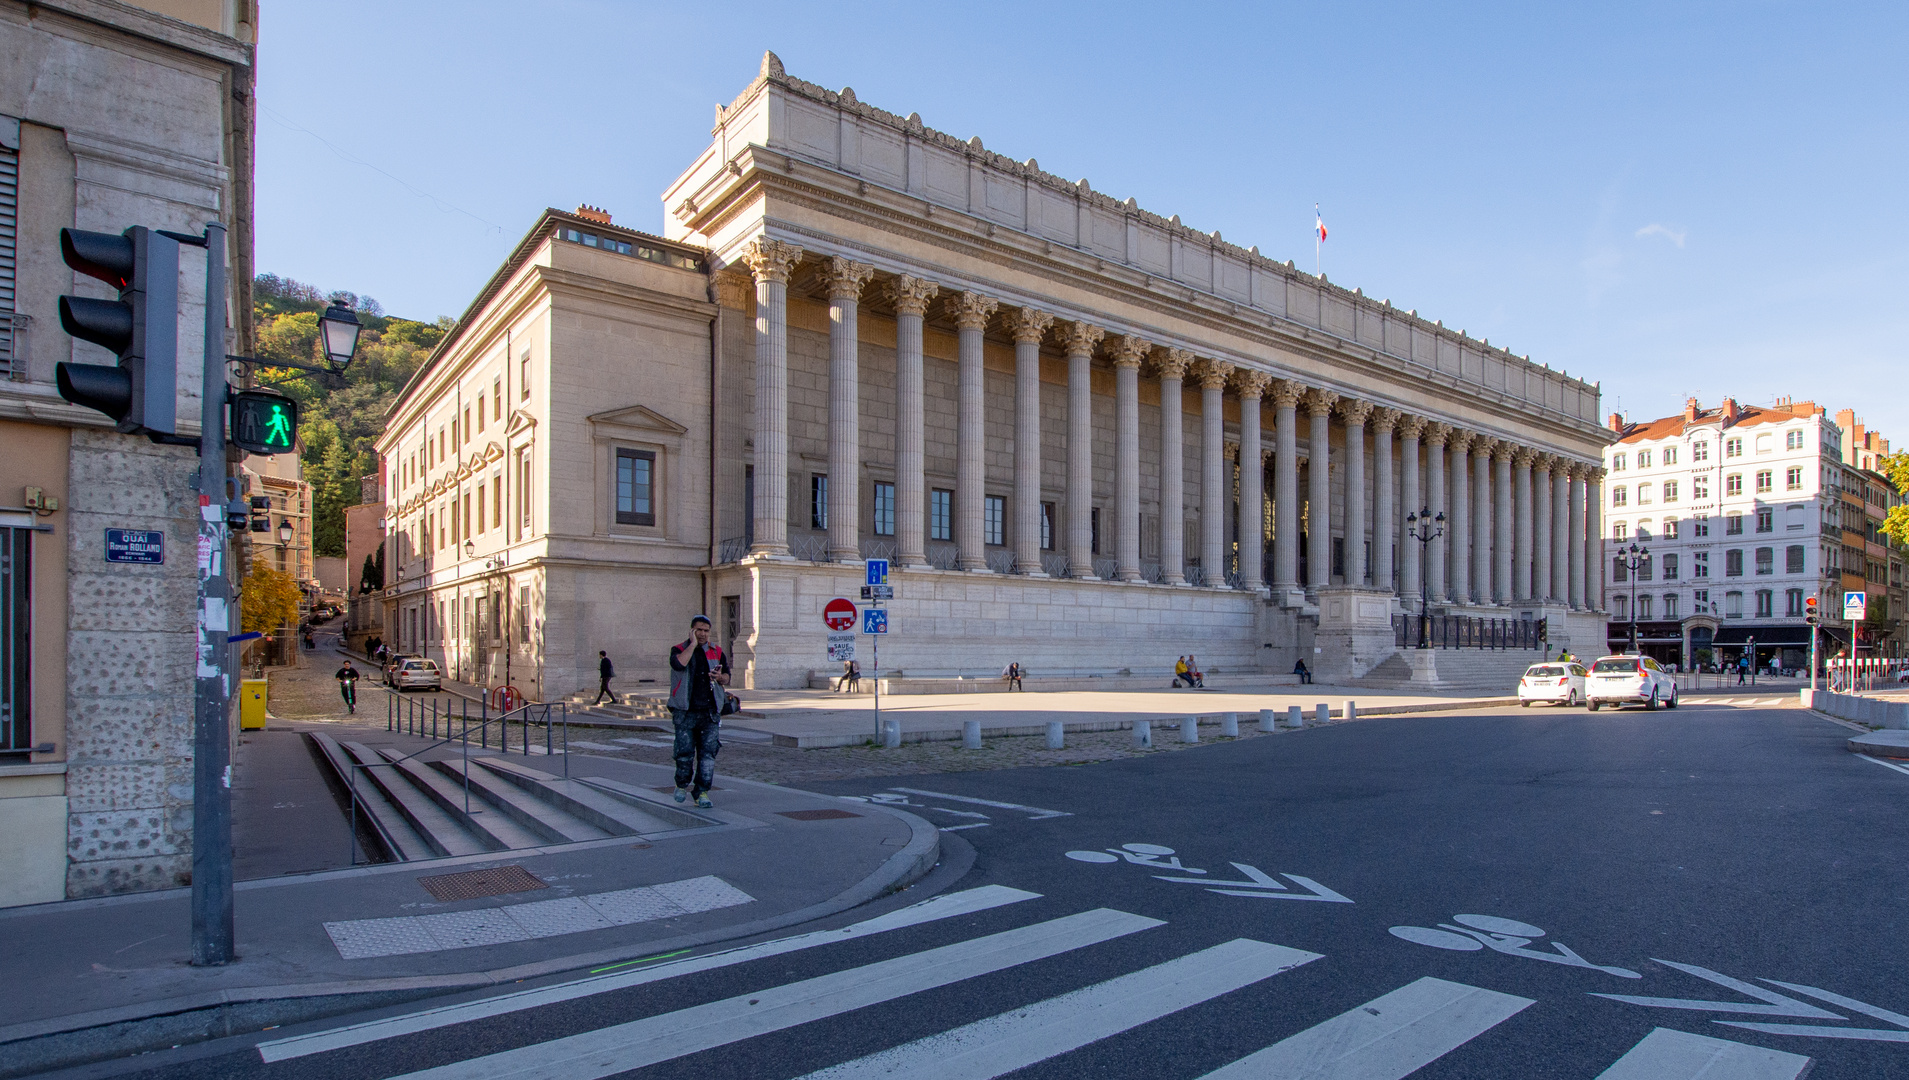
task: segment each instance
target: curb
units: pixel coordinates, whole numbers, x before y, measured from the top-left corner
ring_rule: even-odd
[[[751,937],[826,918],[901,890],[924,878],[941,860],[939,828],[901,809],[870,803],[857,809],[891,815],[909,825],[910,840],[869,875],[827,900],[779,915],[707,931],[503,968],[446,975],[384,978],[223,989],[0,1027],[0,1077],[23,1077],[50,1070],[258,1031],[262,1027],[298,1024],[462,990],[471,990]],[[725,784],[774,788],[832,801],[836,797],[752,781],[725,778]]]

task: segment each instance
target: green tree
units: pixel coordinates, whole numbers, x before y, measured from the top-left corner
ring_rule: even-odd
[[[1885,455],[1879,463],[1879,471],[1885,474],[1901,495],[1909,498],[1909,450]],[[1902,505],[1889,509],[1883,528],[1886,534],[1897,544],[1909,548],[1909,505]]]
[[[243,631],[269,633],[282,626],[296,624],[301,593],[295,580],[289,574],[261,565],[255,565],[243,580],[241,594],[241,627]]]

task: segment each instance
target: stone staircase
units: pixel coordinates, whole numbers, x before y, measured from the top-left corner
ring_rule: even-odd
[[[671,723],[671,715],[667,706],[667,693],[662,691],[614,694],[614,702],[591,705],[598,695],[596,691],[577,691],[564,700],[569,704],[571,717],[584,717],[602,721],[623,721],[632,726],[659,723],[667,729]],[[621,726],[613,722],[606,726]]]
[[[496,751],[473,752],[466,759],[460,746],[431,747],[414,758],[392,748],[378,748],[320,733],[307,733],[348,791],[355,789],[359,809],[389,861],[408,861],[546,846],[623,836],[644,836],[718,824],[716,819],[678,807],[661,794],[601,777],[568,780]]]
[[[1353,685],[1372,689],[1423,690],[1429,692],[1455,692],[1512,696],[1524,671],[1530,664],[1544,661],[1543,650],[1402,649],[1373,667],[1365,676],[1352,680]]]

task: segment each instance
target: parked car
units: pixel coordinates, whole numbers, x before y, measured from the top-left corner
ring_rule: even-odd
[[[393,675],[393,685],[401,692],[411,689],[424,688],[435,690],[442,690],[442,675],[436,661],[426,658],[411,658],[403,661]]]
[[[389,686],[395,685],[394,676],[405,660],[419,659],[419,654],[392,653],[388,655],[382,666],[382,678],[385,684]]]
[[[1652,658],[1638,655],[1614,655],[1598,659],[1591,665],[1585,693],[1586,708],[1594,712],[1602,705],[1637,704],[1654,711],[1661,705],[1668,708],[1677,707],[1677,688],[1673,677]]]
[[[1528,707],[1533,701],[1550,702],[1574,707],[1585,700],[1586,668],[1574,662],[1565,661],[1534,664],[1527,668],[1517,688],[1520,707]]]

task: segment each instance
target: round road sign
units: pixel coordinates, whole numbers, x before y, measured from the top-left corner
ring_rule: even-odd
[[[831,631],[846,631],[854,628],[858,620],[857,608],[849,599],[837,597],[828,602],[825,606],[823,614],[825,623]]]

